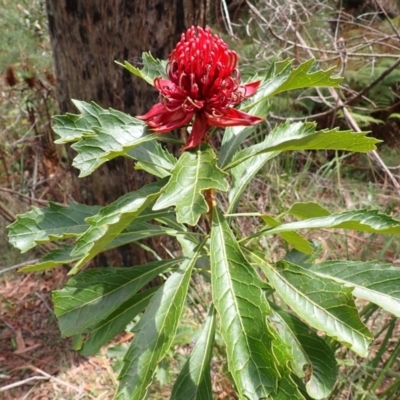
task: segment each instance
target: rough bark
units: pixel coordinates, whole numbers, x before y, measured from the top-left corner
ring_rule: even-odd
[[[53,51],[57,84],[57,96],[60,112],[75,112],[71,98],[87,101],[94,101],[104,108],[111,107],[135,115],[141,114],[148,110],[157,99],[157,93],[152,87],[116,64],[115,60],[122,61],[127,60],[134,64],[140,62],[142,51],[150,51],[156,58],[165,59],[185,30],[192,25],[205,26],[207,0],[76,0],[46,0],[50,34]],[[89,204],[107,204],[127,192],[137,189],[150,180],[149,176],[133,170],[132,163],[122,158],[106,164],[89,177],[77,180],[73,186],[77,189],[73,195],[75,200]],[[134,251],[123,251],[114,264],[130,264],[144,261],[145,255],[139,250]]]

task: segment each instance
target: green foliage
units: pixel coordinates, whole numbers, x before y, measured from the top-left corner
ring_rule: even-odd
[[[73,165],[80,170],[80,178],[90,174],[105,162],[121,155],[126,155],[128,151],[137,147],[146,142],[154,140],[154,135],[148,135],[146,127],[140,120],[129,116],[123,113],[112,109],[108,110],[104,110],[94,103],[90,104],[81,101],[73,100],[75,105],[81,113],[80,115],[69,114],[54,117],[55,124],[53,130],[60,137],[54,143],[60,143],[76,142],[71,146],[78,154],[74,159]]]
[[[215,311],[212,305],[211,305],[201,334],[198,339],[188,359],[176,381],[172,391],[171,398],[173,400],[187,399],[190,400],[213,400],[210,370],[210,366],[215,333],[216,319]]]
[[[178,222],[192,225],[196,225],[201,215],[209,211],[207,203],[203,196],[202,192],[209,189],[216,189],[224,191],[228,191],[228,184],[226,180],[226,174],[218,168],[216,164],[217,160],[212,149],[208,148],[194,152],[186,152],[182,154],[174,168],[171,172],[171,177],[169,181],[165,186],[153,209],[156,210],[161,210],[169,207],[175,205]]]
[[[99,206],[88,206],[75,203],[71,203],[68,207],[50,203],[49,207],[41,209],[32,206],[32,210],[18,217],[17,221],[9,226],[10,243],[22,251],[25,252],[41,243],[77,236],[86,231],[88,226],[86,218],[94,215],[100,208]]]
[[[306,385],[307,391],[313,399],[322,399],[327,397],[331,391],[335,383],[337,377],[338,371],[336,360],[333,352],[322,337],[318,336],[315,331],[310,331],[307,325],[294,315],[271,303],[273,311],[269,318],[275,326],[283,341],[288,344],[292,359],[292,365],[296,375],[302,378],[305,376],[304,369],[307,365],[311,367],[311,376]]]
[[[154,78],[161,76],[166,78],[166,62],[161,60],[156,59],[149,53],[144,52],[142,55],[142,58],[140,62],[141,68],[136,67],[126,61],[123,63],[116,62],[117,64],[122,66],[135,75],[143,79],[150,84],[153,85]]]
[[[74,164],[80,167],[82,176],[90,174],[101,164],[118,156],[130,157],[136,166],[160,178],[104,207],[90,207],[73,203],[68,206],[53,204],[43,209],[34,208],[9,226],[10,242],[23,251],[50,242],[61,247],[53,250],[35,265],[26,267],[25,272],[53,268],[58,264],[76,262],[69,274],[75,274],[64,287],[52,294],[62,335],[75,335],[82,355],[92,355],[135,319],[133,340],[125,354],[119,376],[120,383],[115,398],[121,400],[141,400],[145,398],[156,374],[161,378],[161,363],[173,348],[193,275],[201,274],[210,285],[212,296],[200,335],[172,389],[172,399],[209,399],[213,398],[210,370],[215,338],[223,342],[229,372],[240,399],[322,399],[328,397],[334,388],[338,372],[334,350],[339,342],[360,356],[367,356],[372,337],[359,314],[353,297],[367,300],[398,316],[400,307],[400,270],[390,265],[368,262],[331,260],[317,263],[318,251],[302,230],[320,229],[346,229],[377,234],[400,235],[400,221],[375,210],[354,210],[332,213],[317,203],[296,203],[279,215],[255,214],[261,225],[259,230],[243,237],[236,227],[234,211],[243,193],[259,170],[280,152],[325,149],[364,152],[374,149],[377,142],[364,134],[336,129],[317,131],[313,123],[283,123],[266,134],[264,127],[231,127],[227,129],[220,150],[207,142],[195,149],[183,152],[178,160],[156,141],[158,136],[148,133],[144,123],[114,110],[105,110],[93,103],[75,102],[81,114],[55,117],[55,129],[61,142],[73,142],[77,153]],[[240,106],[241,110],[263,116],[268,112],[269,97],[288,90],[321,86],[337,86],[340,80],[331,76],[331,71],[316,71],[312,60],[292,69],[290,62],[277,63],[262,80],[260,90]],[[99,252],[151,237],[163,235],[176,237],[182,248],[182,258],[169,257],[139,266],[89,269],[77,274]],[[287,253],[280,261],[267,261],[257,239],[269,240],[276,233],[287,243]],[[124,64],[126,68],[150,83],[160,74],[164,64],[144,54],[144,69]],[[242,149],[243,140],[255,133],[265,135],[264,140]],[[157,275],[165,282],[156,288],[142,290]]]

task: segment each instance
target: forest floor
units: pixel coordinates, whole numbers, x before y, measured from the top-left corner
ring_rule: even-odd
[[[27,274],[9,273],[2,277],[0,287],[1,296],[0,307],[0,399],[8,400],[87,399],[111,399],[116,383],[116,377],[111,367],[110,361],[103,353],[93,357],[83,357],[73,350],[71,340],[61,337],[57,322],[52,309],[51,292],[60,287],[66,280],[66,271],[62,268],[38,274]]]

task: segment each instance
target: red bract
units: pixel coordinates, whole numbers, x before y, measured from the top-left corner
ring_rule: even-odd
[[[191,133],[183,149],[190,149],[199,145],[203,140],[207,131],[211,127],[245,126],[257,124],[263,119],[233,108],[245,99],[253,95],[259,87],[260,81],[240,85],[240,77],[237,67],[238,56],[236,52],[229,49],[226,43],[216,35],[212,34],[209,28],[192,27],[182,36],[180,41],[169,57],[167,70],[169,80],[159,77],[154,80],[155,87],[159,90],[161,99],[159,103],[153,106],[147,114],[136,117],[144,120],[153,131],[163,133],[189,124],[194,117]]]

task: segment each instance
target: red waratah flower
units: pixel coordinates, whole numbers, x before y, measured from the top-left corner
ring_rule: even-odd
[[[253,95],[259,87],[260,81],[240,85],[240,77],[237,67],[238,56],[236,52],[229,49],[226,43],[207,28],[192,27],[182,36],[180,41],[169,57],[167,71],[169,79],[155,78],[154,85],[159,91],[161,96],[160,102],[153,106],[147,114],[136,117],[144,120],[153,131],[163,133],[189,124],[194,117],[191,133],[183,149],[190,149],[199,145],[210,127],[221,127],[254,125],[262,121],[263,119],[233,108],[245,99]]]

